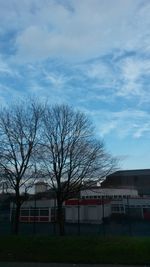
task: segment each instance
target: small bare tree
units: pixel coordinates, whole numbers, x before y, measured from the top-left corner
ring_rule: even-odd
[[[42,159],[42,167],[44,175],[43,177],[48,177],[49,183],[51,187],[54,190],[57,201],[57,219],[58,221],[60,234],[62,235],[64,231],[63,216],[63,202],[80,191],[83,186],[92,180],[99,180],[107,174],[111,172],[117,162],[105,151],[104,142],[95,140],[93,128],[90,121],[83,113],[74,111],[72,108],[66,105],[57,105],[52,107],[47,107],[44,117],[43,136],[43,141],[40,158]]]
[[[30,100],[27,102],[23,101],[18,104],[14,104],[9,108],[1,108],[0,113],[0,170],[3,177],[2,179],[8,184],[10,190],[15,193],[14,201],[16,209],[15,208],[14,230],[15,234],[18,234],[19,228],[19,223],[20,209],[23,202],[22,193],[27,191],[33,184],[36,177],[36,164],[35,160],[36,148],[38,141],[38,133],[40,125],[40,122],[43,111],[41,105],[36,102]]]

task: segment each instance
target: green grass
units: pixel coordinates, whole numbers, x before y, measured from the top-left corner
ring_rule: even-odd
[[[119,237],[104,238],[100,237],[41,237],[10,236],[6,237],[0,237],[0,261],[23,261],[46,262],[56,262],[89,263],[102,263],[125,264],[150,264],[150,238]]]

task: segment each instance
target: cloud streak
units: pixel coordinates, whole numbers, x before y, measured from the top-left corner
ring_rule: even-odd
[[[112,1],[106,0],[87,0],[77,1],[73,0],[69,1],[39,1],[31,0],[24,1],[14,0],[12,1],[8,0],[7,4],[1,0],[1,17],[3,22],[1,28],[1,33],[12,31],[16,32],[16,40],[14,44],[16,49],[15,58],[22,61],[34,61],[43,60],[47,58],[52,58],[56,57],[71,61],[83,61],[95,57],[104,55],[113,50],[122,50],[126,51],[141,50],[149,54],[149,42],[150,38],[147,30],[149,26],[149,13],[150,5],[147,1],[141,8],[143,1],[139,0],[135,1],[128,0],[124,1],[116,0]],[[144,43],[140,41],[144,39]]]
[[[149,32],[150,26],[150,1],[140,0],[133,1],[129,0],[124,1],[116,0],[64,0],[60,1],[50,0],[39,1],[35,0],[0,0],[0,15],[1,19],[0,32],[0,103],[5,104],[10,103],[12,99],[17,99],[24,96],[34,96],[38,97],[42,100],[49,99],[50,104],[59,103],[67,103],[86,112],[96,125],[97,135],[106,138],[110,145],[117,141],[124,152],[120,150],[120,154],[127,154],[134,155],[135,148],[142,142],[149,140],[150,126],[149,120],[150,114],[150,90],[149,86],[150,74],[150,36]],[[131,141],[137,145],[133,148],[130,146],[130,153],[126,149],[126,144]],[[116,143],[113,151],[117,150]],[[144,156],[143,147],[140,147]]]
[[[141,138],[145,135],[149,136],[150,134],[150,126],[149,119],[150,115],[149,112],[147,112],[143,110],[131,109],[127,109],[129,110],[124,110],[117,112],[108,111],[106,110],[102,112],[98,115],[96,117],[96,121],[99,117],[99,125],[100,123],[99,130],[99,134],[104,137],[104,136],[113,134],[118,136],[119,138],[124,139],[128,137],[139,139],[137,138]],[[97,120],[97,125],[98,125],[98,121]]]

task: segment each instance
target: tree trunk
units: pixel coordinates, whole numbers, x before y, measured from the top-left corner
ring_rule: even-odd
[[[64,215],[63,208],[63,204],[61,200],[57,199],[57,218],[59,233],[60,236],[64,235]]]
[[[20,209],[21,207],[20,203],[16,203],[15,217],[14,220],[14,234],[17,235],[18,235],[19,231],[19,225],[20,213]]]
[[[17,236],[19,232],[19,228],[20,214],[21,204],[20,200],[19,187],[16,189],[16,201],[15,205],[16,203],[14,218],[14,224],[13,228],[15,236],[16,234]]]

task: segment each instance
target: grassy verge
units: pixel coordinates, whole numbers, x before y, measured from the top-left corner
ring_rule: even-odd
[[[150,238],[117,237],[108,238],[94,237],[28,237],[20,236],[18,237],[12,236],[8,237],[0,237],[0,261],[23,261],[46,262],[53,262],[94,263],[102,263],[125,264],[150,264]]]

